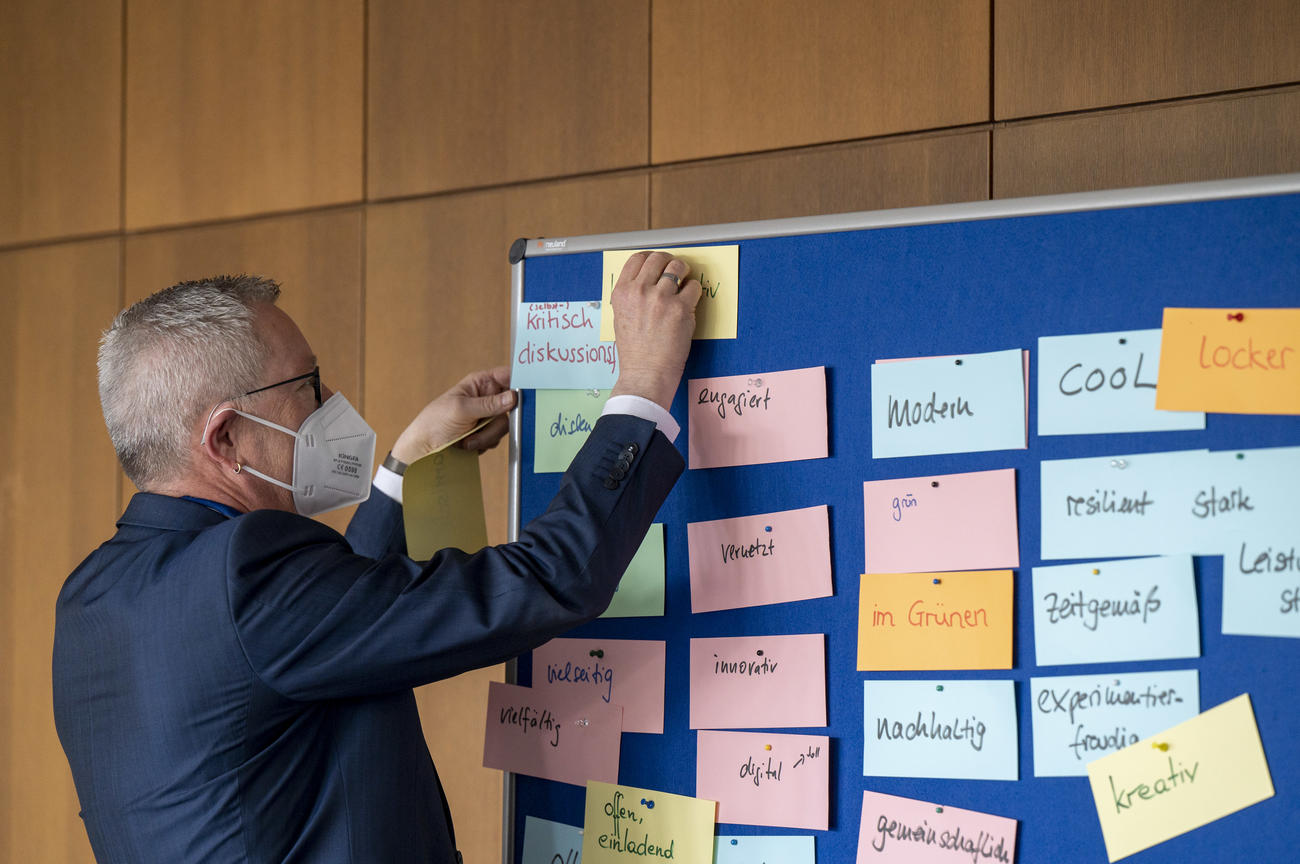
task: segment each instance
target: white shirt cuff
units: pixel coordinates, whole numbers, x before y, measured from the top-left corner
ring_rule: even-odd
[[[377,470],[373,482],[374,487],[400,505],[402,500],[403,477],[380,465]]]
[[[658,429],[673,443],[680,432],[680,427],[669,412],[656,403],[643,397],[628,394],[609,397],[602,412],[602,416],[609,414],[625,414],[635,416],[655,423]]]

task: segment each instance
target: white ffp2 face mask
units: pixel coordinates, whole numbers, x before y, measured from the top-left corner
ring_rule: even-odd
[[[371,490],[376,434],[342,394],[336,393],[303,421],[297,431],[233,408],[227,408],[247,419],[295,437],[293,481],[291,485],[244,465],[242,469],[263,480],[292,492],[295,508],[300,515],[312,516],[368,500]]]

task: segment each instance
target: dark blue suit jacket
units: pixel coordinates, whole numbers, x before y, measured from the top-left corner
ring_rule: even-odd
[[[683,466],[679,452],[649,422],[625,415],[602,418],[565,476],[549,510],[526,527],[518,542],[469,554],[449,548],[423,564],[405,556],[400,506],[377,491],[358,510],[345,537],[315,521],[280,511],[257,511],[230,518],[193,501],[144,493],[133,496],[113,538],[89,556],[67,580],[58,599],[53,665],[55,721],[74,778],[91,844],[99,862],[446,862],[456,860],[449,816],[421,730],[411,687],[510,658],[600,614]]]

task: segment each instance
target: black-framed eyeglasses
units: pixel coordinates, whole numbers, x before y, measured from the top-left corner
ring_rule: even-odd
[[[322,405],[321,380],[318,365],[310,372],[246,392],[241,396],[248,396],[288,384],[310,379],[313,387],[318,408]]]

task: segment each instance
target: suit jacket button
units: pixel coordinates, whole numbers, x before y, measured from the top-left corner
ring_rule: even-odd
[[[611,475],[604,480],[604,485],[606,489],[613,490],[617,489],[619,486],[619,482]]]
[[[621,456],[616,461],[616,466],[624,472],[628,471],[631,466],[630,460],[625,457]]]
[[[616,481],[620,481],[626,477],[626,470],[617,465],[610,471],[609,477]]]
[[[634,455],[639,452],[639,446],[634,442],[629,442],[624,449],[625,452],[631,455]]]

